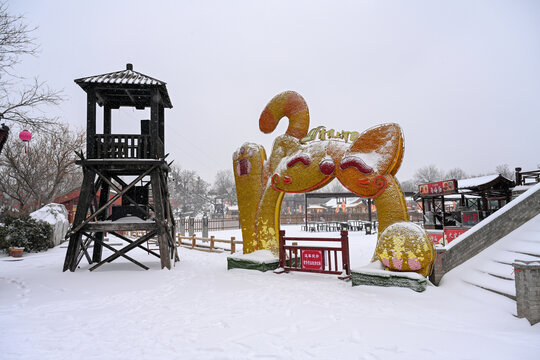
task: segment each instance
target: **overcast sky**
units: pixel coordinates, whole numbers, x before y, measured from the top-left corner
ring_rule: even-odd
[[[166,112],[166,150],[181,168],[197,171],[205,180],[213,182],[217,170],[232,169],[232,153],[245,141],[262,144],[269,152],[274,138],[285,131],[288,122],[283,121],[274,134],[265,135],[259,132],[258,118],[266,103],[276,94],[285,90],[296,90],[305,98],[310,109],[312,127],[324,125],[328,128],[362,131],[379,123],[396,122],[402,126],[405,137],[405,157],[397,177],[402,181],[410,179],[419,167],[433,163],[445,171],[458,166],[470,174],[492,173],[498,164],[535,169],[540,161],[540,1],[294,1],[126,1],[12,0],[8,2],[11,13],[24,15],[28,23],[39,27],[35,34],[42,50],[38,58],[26,58],[18,70],[26,76],[38,75],[53,88],[63,89],[68,99],[61,106],[45,109],[73,126],[86,127],[86,95],[72,79],[126,69],[125,63],[133,63],[134,70],[165,81],[174,107]],[[139,119],[149,118],[149,111],[123,110],[113,112],[113,133],[139,133]]]

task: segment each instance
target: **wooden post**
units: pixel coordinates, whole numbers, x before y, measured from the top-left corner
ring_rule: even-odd
[[[285,238],[285,230],[280,230],[279,233],[279,267],[283,268],[284,269],[286,265],[286,259],[285,261],[286,254],[285,256],[285,251],[284,247],[285,243],[284,236]]]
[[[210,239],[210,250],[213,251],[214,247],[214,236],[211,236]]]
[[[196,236],[194,233],[192,236],[192,247],[193,249],[196,245]]]
[[[164,149],[165,144],[164,125],[165,121],[164,108],[162,103],[160,102],[158,109],[158,128],[159,126],[158,135],[162,142],[162,148]]]
[[[234,254],[236,250],[235,245],[235,237],[231,237],[231,254]]]
[[[158,144],[160,140],[159,135],[159,106],[160,98],[158,89],[156,89],[152,99],[151,108],[150,131],[151,141],[150,139],[151,145],[151,158],[158,159],[164,154],[160,154],[160,148],[159,144]]]
[[[442,215],[442,220],[443,230],[446,225],[446,217],[445,200],[444,196],[445,195],[441,196]]]
[[[370,198],[368,198],[368,218],[370,222],[372,222],[372,218],[371,205],[372,202]]]
[[[96,236],[98,240],[94,242],[94,246],[93,255],[92,261],[97,263],[101,262],[102,258],[102,242],[104,239],[104,232],[98,232]],[[99,201],[99,207],[101,208],[109,200],[109,196],[110,188],[108,184],[104,182],[101,185]],[[98,220],[102,221],[106,220],[109,214],[109,208],[108,208],[98,215]]]
[[[350,275],[350,263],[349,246],[348,235],[348,231],[341,231],[341,240],[342,254],[343,270],[347,273],[345,274]],[[336,266],[337,268],[337,263]]]
[[[89,89],[87,93],[87,130],[86,134],[87,148],[87,158],[95,158],[96,152],[95,154],[96,146],[95,138],[96,132],[96,97],[94,89]]]
[[[165,220],[164,211],[164,203],[161,183],[160,180],[159,173],[154,169],[151,173],[151,183],[153,196],[155,217],[158,228],[158,243],[160,250],[161,268],[165,267],[170,270],[171,269],[171,265],[169,257],[170,248],[166,232],[167,230],[164,225]]]
[[[104,107],[104,111],[103,134],[111,134],[111,128],[112,130],[111,123],[111,108],[109,105],[105,105]]]
[[[304,193],[304,207],[305,225],[305,229],[307,233],[308,227],[308,213],[307,208],[308,204],[307,199],[307,195],[308,194]]]
[[[89,169],[83,168],[84,175],[76,213],[73,222],[73,227],[76,227],[86,219],[87,214],[91,201],[95,176],[95,172]],[[70,237],[63,270],[64,271],[68,270],[75,271],[77,266],[77,257],[80,252],[82,237],[82,233],[72,233]]]

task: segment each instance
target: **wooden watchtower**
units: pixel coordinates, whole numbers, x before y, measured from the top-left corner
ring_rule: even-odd
[[[175,239],[175,231],[167,185],[167,176],[170,169],[164,153],[164,109],[172,107],[165,83],[135,71],[131,64],[127,64],[126,70],[74,80],[87,94],[87,142],[86,157],[81,153],[77,162],[82,167],[84,176],[77,208],[71,229],[68,233],[69,243],[63,270],[75,271],[84,256],[90,264],[96,263],[91,270],[122,256],[147,270],[147,266],[127,255],[129,251],[138,247],[161,259],[161,267],[171,268],[171,260],[178,261]],[[150,108],[150,120],[141,120],[141,134],[111,134],[111,110],[121,107],[134,107],[138,109]],[[128,245],[118,250],[104,242],[104,232],[108,232],[126,241]],[[96,134],[96,104],[103,107],[103,134]],[[123,221],[114,221],[109,209],[120,197],[123,203],[116,215]],[[153,238],[157,238],[159,253],[147,249],[142,244]],[[122,236],[121,231],[139,231],[145,234],[135,240]],[[114,253],[102,260],[103,246]],[[153,202],[148,201],[150,192]],[[92,242],[93,252],[89,253]],[[129,214],[136,216],[122,216]]]

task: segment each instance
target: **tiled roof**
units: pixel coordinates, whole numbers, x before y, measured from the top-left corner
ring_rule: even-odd
[[[164,107],[168,108],[172,108],[172,104],[166,87],[166,83],[159,80],[133,70],[133,64],[127,64],[125,70],[119,71],[76,79],[74,80],[85,92],[94,91],[97,97],[97,103],[101,106],[107,104],[113,108],[118,108],[121,106],[133,106],[140,109],[151,106],[156,90],[159,92]]]
[[[133,70],[133,66],[128,63],[125,70],[108,73],[99,75],[96,75],[78,79],[74,81],[79,84],[83,83],[106,84],[124,84],[147,85],[154,85],[158,86],[165,85],[166,83],[146,75]]]

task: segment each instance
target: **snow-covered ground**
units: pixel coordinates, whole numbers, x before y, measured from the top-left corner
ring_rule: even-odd
[[[121,258],[90,273],[84,259],[79,270],[73,273],[61,271],[66,250],[65,243],[44,253],[28,254],[20,261],[0,255],[0,359],[362,359],[521,359],[540,360],[540,324],[531,327],[527,320],[515,318],[516,303],[509,299],[472,286],[462,281],[463,271],[460,267],[446,275],[439,287],[430,286],[423,294],[402,288],[356,287],[333,276],[299,273],[277,274],[235,269],[227,272],[226,261],[227,253],[211,253],[179,248],[181,260],[172,270],[160,270],[159,259],[138,250],[129,253],[152,268],[148,272]],[[360,233],[350,233],[351,263],[354,268],[369,263],[375,244],[375,235],[367,236]],[[210,233],[218,238],[241,237],[240,230]],[[287,235],[305,235],[298,226],[287,226]],[[473,263],[485,261],[481,254],[464,264],[464,270]],[[535,226],[536,231],[527,230],[529,236],[540,237],[540,226]],[[514,237],[518,230],[506,237],[505,246]],[[529,223],[540,224],[540,215]],[[122,243],[113,237],[110,243]]]

